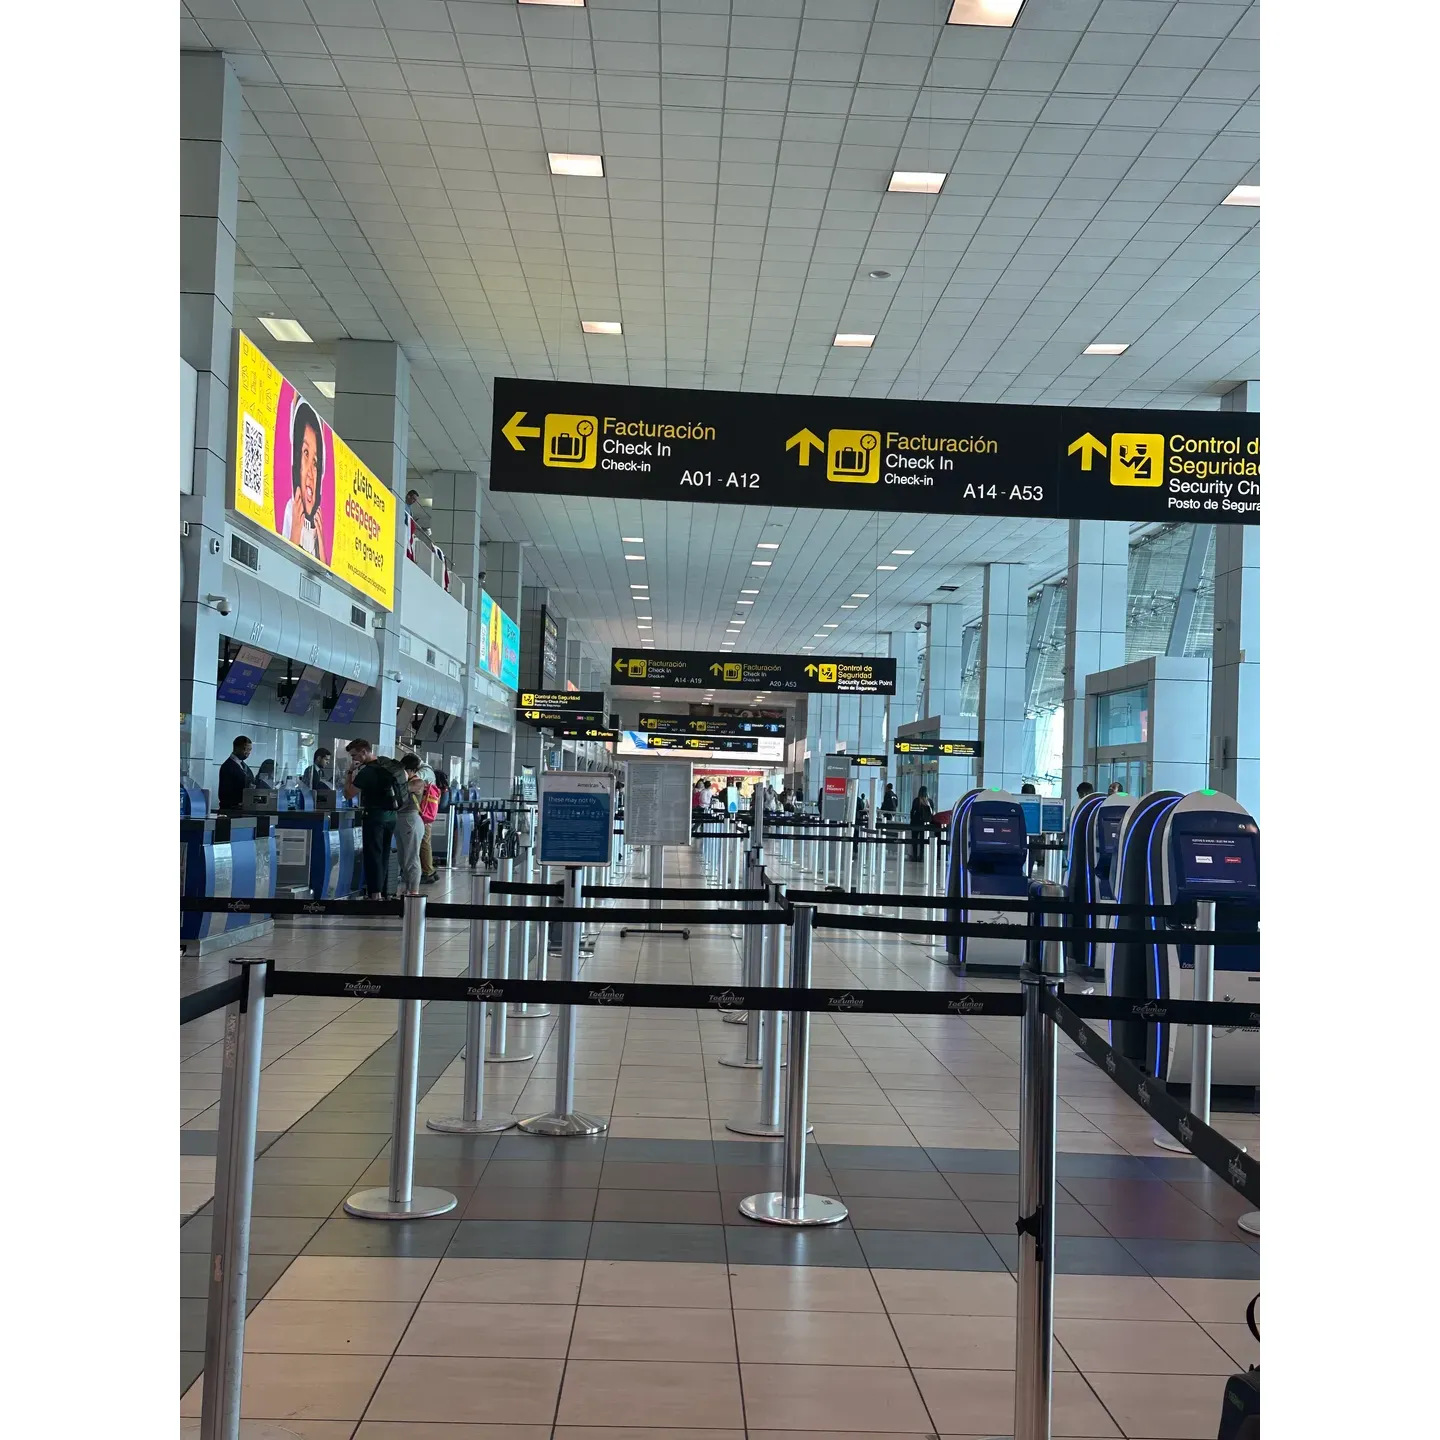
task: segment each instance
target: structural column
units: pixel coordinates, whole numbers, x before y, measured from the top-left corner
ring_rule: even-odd
[[[182,543],[181,654],[182,768],[214,797],[219,765],[229,753],[231,735],[215,735],[217,668],[221,633],[219,613],[205,597],[222,593],[229,438],[235,243],[242,99],[238,77],[223,53],[181,51],[181,136],[180,159],[181,356],[198,375],[194,453],[190,492],[181,495]]]
[[[399,345],[389,341],[346,340],[335,343],[336,388],[333,426],[359,458],[396,496],[395,530],[389,541],[394,548],[395,602],[398,611],[402,591],[407,579],[402,534],[407,476],[407,456],[409,429],[410,365]],[[391,753],[395,745],[399,669],[398,627],[394,611],[376,622],[376,639],[380,650],[379,683],[357,710],[357,729],[374,726],[373,740],[379,753]]]
[[[980,647],[979,730],[983,746],[978,783],[1018,793],[1025,777],[1026,749],[1026,688],[1028,567],[1018,564],[985,565]]]
[[[491,541],[484,546],[482,569],[484,575],[483,588],[495,604],[519,624],[522,604],[524,551],[519,543]],[[477,783],[488,798],[502,798],[510,795],[516,770],[516,736],[514,730],[501,731],[481,726],[475,730],[475,758],[477,769]],[[479,664],[480,647],[488,644],[488,636],[477,631],[474,663]]]
[[[916,628],[891,633],[888,637],[890,654],[897,658],[896,694],[889,701],[887,734],[894,736],[900,727],[921,718],[919,707],[921,695],[921,655],[925,642],[925,632]]]
[[[958,605],[929,606],[924,673],[923,719],[933,721],[940,737],[947,739],[972,739],[977,737],[977,716],[964,705],[965,676],[973,662],[978,640],[978,627],[968,626]],[[931,797],[938,812],[950,808],[961,795],[976,784],[977,765],[971,758],[941,757],[938,762],[937,792]]]
[[[1125,638],[1128,596],[1129,522],[1117,521],[1070,520],[1066,597],[1066,629],[1064,669],[1064,740],[1061,794],[1073,806],[1076,788],[1084,778],[1086,676],[1125,664]]]

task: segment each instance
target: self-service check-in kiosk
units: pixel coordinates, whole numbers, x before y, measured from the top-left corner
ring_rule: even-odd
[[[1087,905],[1097,899],[1094,874],[1089,858],[1091,851],[1091,834],[1097,818],[1096,812],[1107,797],[1093,792],[1077,802],[1071,816],[1066,855],[1065,885],[1067,899],[1075,905]],[[1094,966],[1095,942],[1066,940],[1065,945],[1066,968]],[[1081,915],[1080,919],[1089,924],[1088,917]]]
[[[1094,821],[1089,830],[1086,861],[1093,877],[1093,899],[1098,902],[1115,903],[1118,899],[1117,889],[1120,839],[1125,822],[1137,799],[1121,791],[1105,797],[1094,813]],[[1102,941],[1091,945],[1092,958],[1087,963],[1107,974],[1113,959],[1113,945]],[[1091,918],[1090,925],[1096,929],[1116,929],[1120,923],[1116,916],[1099,915]]]
[[[1233,798],[1208,790],[1182,796],[1170,791],[1147,796],[1132,808],[1121,835],[1120,876],[1121,902],[1172,905],[1206,900],[1215,902],[1215,929],[1255,933],[1256,943],[1214,948],[1214,999],[1259,1005],[1259,827]],[[1110,994],[1152,1001],[1194,998],[1195,956],[1192,931],[1161,921],[1127,921],[1123,923],[1155,931],[1153,942],[1116,944],[1108,987]],[[1112,1023],[1112,1043],[1147,1073],[1168,1083],[1187,1084],[1190,1076],[1192,1026],[1166,1024],[1160,1016],[1142,1016]],[[1215,1028],[1212,1038],[1212,1083],[1216,1086],[1259,1087],[1259,1038],[1258,1027]]]
[[[955,806],[950,823],[949,919],[975,923],[1023,926],[1027,918],[1022,913],[986,910],[985,898],[1024,899],[1029,894],[1026,817],[1016,796],[1000,790],[969,791]],[[955,967],[1018,970],[1025,962],[1025,941],[946,936],[946,949],[950,964]]]

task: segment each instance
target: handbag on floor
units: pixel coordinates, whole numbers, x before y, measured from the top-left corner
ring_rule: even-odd
[[[1260,1372],[1258,1366],[1252,1366],[1242,1373],[1230,1377],[1226,1384],[1218,1440],[1260,1440]],[[1246,1322],[1258,1343],[1260,1336],[1254,1312],[1259,1299],[1258,1293],[1246,1309]]]

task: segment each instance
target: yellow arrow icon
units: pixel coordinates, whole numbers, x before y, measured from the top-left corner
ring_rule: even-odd
[[[805,668],[805,673],[812,677],[816,674],[816,668],[814,664],[808,664]]]
[[[1078,451],[1081,456],[1081,470],[1087,472],[1091,470],[1093,457],[1097,454],[1103,457],[1109,455],[1106,446],[1092,434],[1087,432],[1071,444],[1067,450],[1067,455],[1074,455]]]
[[[615,671],[623,673],[627,666],[627,662],[623,657],[615,662]]]
[[[716,663],[710,667],[710,672],[713,675],[719,675],[722,673],[723,665]]]
[[[818,450],[824,453],[826,443],[807,428],[802,428],[802,430],[788,438],[785,447],[787,451],[799,447],[799,464],[803,467],[808,467],[812,450]]]
[[[522,410],[516,412],[502,428],[502,433],[516,451],[523,451],[522,438],[538,438],[541,433],[540,427],[523,426],[520,422],[525,419],[527,412]]]

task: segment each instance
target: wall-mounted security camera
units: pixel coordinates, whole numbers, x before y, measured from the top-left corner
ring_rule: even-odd
[[[212,537],[209,543],[209,547],[211,555],[219,555],[222,551],[222,541],[217,537]]]
[[[924,631],[928,629],[928,622],[921,620],[916,620],[914,623],[914,629],[917,631]]]
[[[230,616],[231,608],[228,598],[222,595],[206,595],[205,603],[213,607],[222,616]]]

